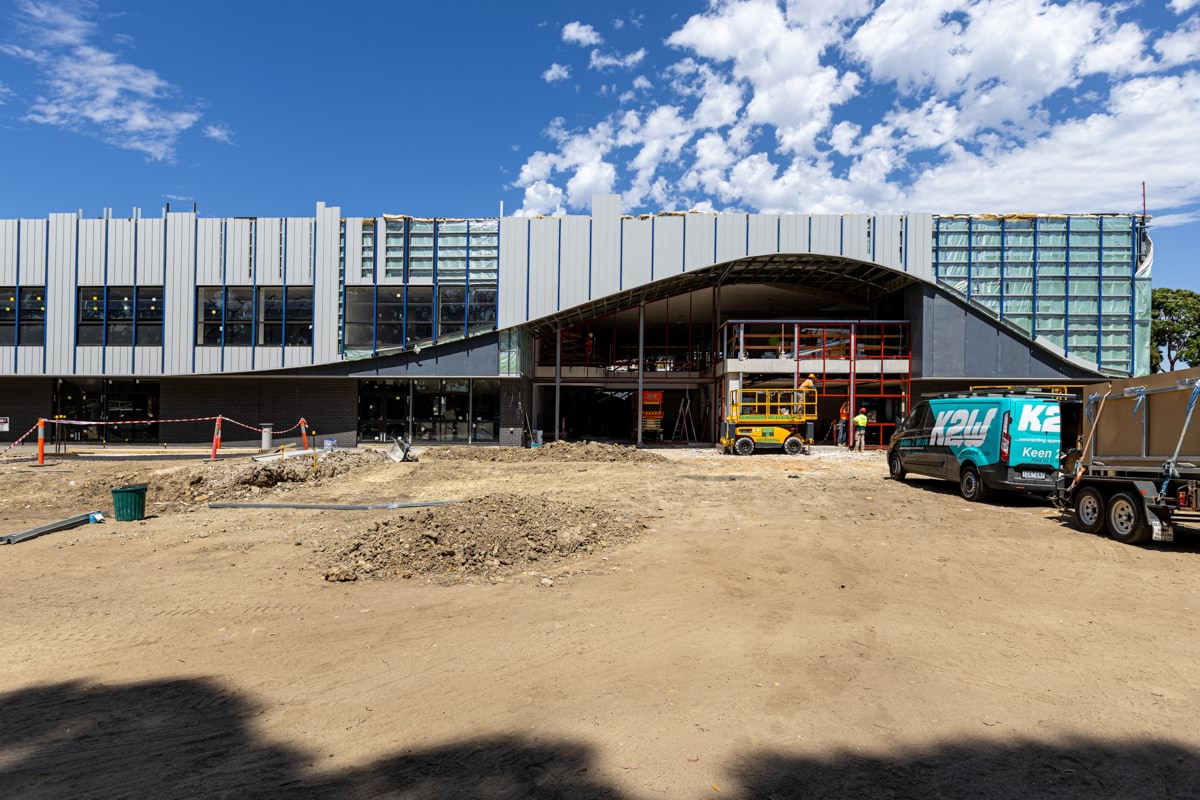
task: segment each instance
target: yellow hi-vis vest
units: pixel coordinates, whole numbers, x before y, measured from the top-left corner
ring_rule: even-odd
[[[864,414],[859,414],[854,417],[853,421],[856,427],[857,428],[866,429],[868,422],[868,417]]]

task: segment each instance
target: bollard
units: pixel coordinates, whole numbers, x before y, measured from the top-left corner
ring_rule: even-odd
[[[308,439],[307,424],[305,419],[301,417],[300,422],[300,428],[302,436],[303,449],[308,449]]]
[[[45,427],[45,418],[39,418],[37,425],[37,442],[38,464],[44,466]]]
[[[262,431],[260,449],[263,451],[267,451],[273,449],[272,437],[273,439],[273,423],[261,423],[261,427]]]
[[[218,450],[220,446],[221,432],[221,423],[222,417],[218,415],[215,422],[214,433],[210,460],[216,460]]]

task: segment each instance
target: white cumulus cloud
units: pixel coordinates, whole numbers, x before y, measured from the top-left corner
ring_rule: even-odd
[[[564,42],[586,47],[600,44],[603,40],[599,33],[589,24],[573,21],[564,25],[561,31],[561,37]]]
[[[568,79],[571,73],[569,66],[556,63],[552,63],[542,74],[543,81],[550,83]]]
[[[208,124],[203,128],[202,132],[205,137],[215,141],[227,144],[234,144],[232,139],[233,133],[232,129],[225,125],[215,124]]]
[[[598,50],[591,50],[589,61],[589,68],[602,71],[612,68],[630,69],[638,65],[646,57],[646,51],[643,47],[633,52],[625,54],[605,54]]]

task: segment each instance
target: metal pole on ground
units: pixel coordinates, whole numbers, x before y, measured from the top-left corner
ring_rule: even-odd
[[[261,435],[260,450],[267,451],[273,449],[273,423],[261,423]]]
[[[37,425],[37,442],[38,464],[44,466],[45,432],[45,418],[39,418]]]
[[[643,442],[643,411],[644,361],[644,337],[645,303],[639,304],[638,333],[638,365],[636,436],[636,444],[640,446]]]
[[[555,429],[554,438],[556,442],[560,439],[561,425],[561,383],[562,329],[558,328],[556,332],[555,388],[554,418],[555,422]]]

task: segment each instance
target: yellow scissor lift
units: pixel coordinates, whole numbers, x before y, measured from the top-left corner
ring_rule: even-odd
[[[807,453],[813,441],[811,428],[817,417],[817,391],[813,388],[778,389],[772,388],[737,389],[730,392],[726,415],[722,425],[720,443],[722,452],[748,455],[761,448],[780,448],[789,455]]]

